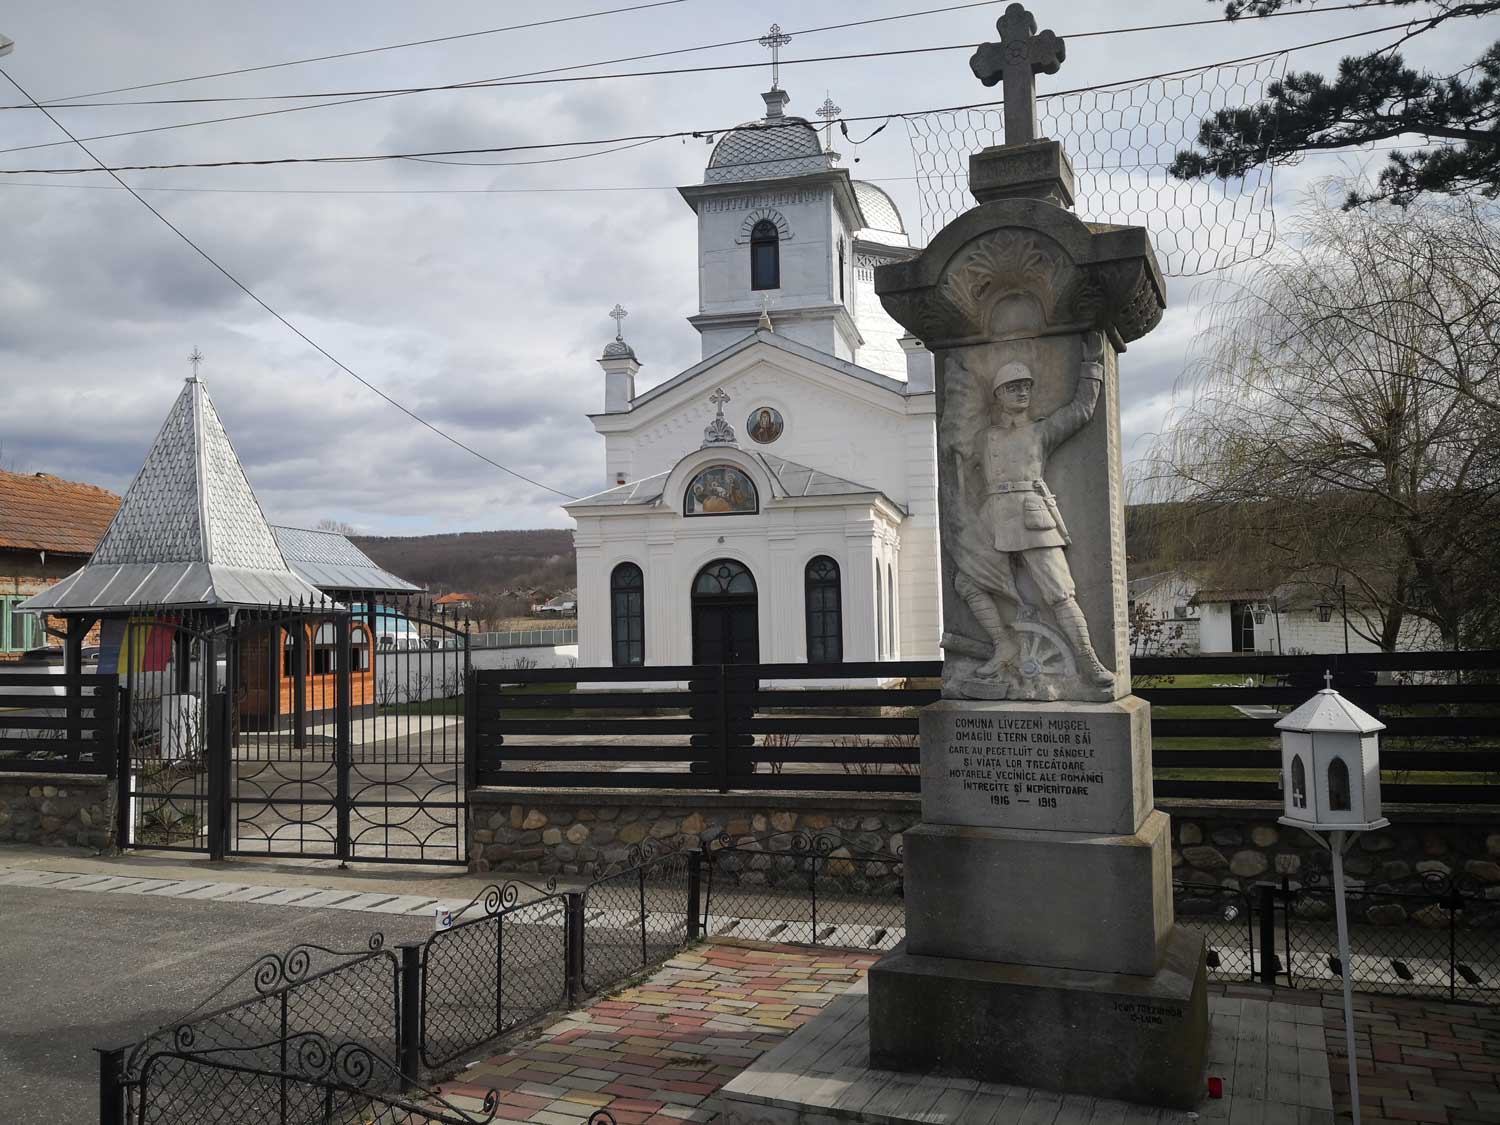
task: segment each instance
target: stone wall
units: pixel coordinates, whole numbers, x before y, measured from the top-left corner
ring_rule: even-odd
[[[1346,855],[1344,867],[1351,886],[1400,892],[1423,890],[1423,876],[1435,874],[1466,881],[1489,898],[1500,900],[1500,814],[1461,810],[1402,813],[1398,808],[1385,810],[1393,825],[1375,832],[1364,833]],[[1183,882],[1249,886],[1287,876],[1300,883],[1313,871],[1327,886],[1331,869],[1330,853],[1303,832],[1276,824],[1279,808],[1256,815],[1239,809],[1190,807],[1175,812],[1164,802],[1173,819],[1173,876]]]
[[[12,842],[54,847],[83,847],[107,850],[113,846],[114,782],[95,775],[0,773],[0,842]]]
[[[916,796],[887,795],[716,793],[646,790],[534,790],[479,788],[471,792],[470,851],[474,870],[576,875],[628,858],[632,846],[650,841],[672,849],[706,843],[723,833],[736,838],[792,831],[831,835],[852,848],[897,855],[903,832],[921,817]],[[1281,808],[1233,802],[1217,805],[1163,800],[1159,806],[1173,817],[1173,877],[1186,882],[1248,888],[1286,875],[1299,882],[1311,871],[1326,877],[1331,865],[1327,851],[1302,832],[1275,823]],[[1350,882],[1399,891],[1422,889],[1422,875],[1435,872],[1468,880],[1500,902],[1500,814],[1479,810],[1387,810],[1392,827],[1364,835],[1345,860]]]
[[[852,848],[892,855],[899,854],[902,832],[919,818],[917,798],[898,795],[877,797],[834,794],[726,794],[647,790],[521,790],[482,788],[470,792],[470,865],[473,870],[587,876],[599,865],[617,864],[629,858],[632,847],[650,842],[671,849],[707,844],[723,833],[737,839],[788,831],[833,835]]]

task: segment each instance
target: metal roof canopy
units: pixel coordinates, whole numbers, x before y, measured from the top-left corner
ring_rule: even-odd
[[[423,589],[380,567],[345,536],[339,532],[272,526],[271,531],[290,569],[308,583],[326,592],[393,593],[418,593]]]
[[[309,608],[333,606],[317,588],[291,570],[269,526],[204,385],[195,377],[187,380],[90,562],[47,590],[19,604],[18,609],[54,614],[119,612],[140,608],[259,608],[301,603]]]

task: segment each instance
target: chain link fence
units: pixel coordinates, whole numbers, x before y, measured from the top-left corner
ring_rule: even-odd
[[[1272,167],[1266,163],[1237,180],[1177,180],[1169,172],[1174,156],[1195,144],[1200,123],[1218,110],[1262,102],[1267,83],[1285,71],[1284,54],[1235,64],[1217,65],[1114,87],[1037,96],[1038,135],[1062,142],[1076,172],[1076,212],[1086,220],[1147,227],[1167,276],[1189,276],[1212,272],[1265,255],[1275,241]],[[974,204],[969,192],[969,157],[984,148],[1004,143],[1003,107],[997,105],[904,116],[916,171],[924,239],[929,241],[943,226]]]

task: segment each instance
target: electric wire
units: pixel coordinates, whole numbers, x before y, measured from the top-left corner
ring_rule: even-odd
[[[487,88],[494,86],[531,84],[517,80],[565,71],[754,43],[758,42],[756,36],[658,52],[496,78],[443,84],[257,95],[234,95],[179,98],[130,100],[62,105],[62,100],[40,103],[47,108],[105,108],[121,106],[182,105],[406,94]],[[1103,36],[1178,29],[1202,26],[1234,26],[1234,21],[1213,18],[1075,32],[1058,33],[1061,38],[1076,40]],[[979,0],[979,2],[786,32],[794,37],[934,14],[1004,2],[1000,0]],[[658,74],[696,73],[766,65],[760,62],[747,64],[718,64],[704,67],[575,77],[567,81],[587,81],[611,78],[651,76]],[[1328,7],[1289,9],[1258,18],[1317,14],[1389,6],[1388,0],[1364,0],[1364,2]],[[805,59],[780,59],[780,65],[862,58],[861,54]],[[0,106],[4,109],[35,109],[30,104]],[[974,45],[968,42],[948,48],[929,48],[925,50],[968,48]],[[346,53],[359,54],[396,48],[386,47]],[[341,58],[345,55],[331,55],[303,61],[320,61],[324,58]],[[180,79],[151,85],[161,85],[195,79]],[[1417,21],[1413,20],[1394,26],[1404,26]],[[244,71],[227,71],[222,74],[236,74]],[[664,0],[678,4],[686,0]],[[476,32],[469,35],[483,35],[491,32]],[[248,70],[269,69],[257,66]],[[273,65],[297,65],[293,62]],[[425,40],[418,43],[445,41]]]
[[[560,24],[684,3],[689,0],[651,0],[629,6],[576,14],[469,32],[315,56],[276,63],[256,65],[180,78],[164,80],[55,98],[39,103],[48,107],[77,108],[61,104],[96,97],[232,76],[391,51],[420,46],[444,43]],[[154,104],[149,102],[123,102],[97,103],[103,105]]]
[[[99,169],[70,167],[0,169],[0,175],[39,174],[74,174],[101,171],[148,171],[191,168],[251,167],[305,164],[361,163],[434,157],[491,154],[600,146],[671,139],[712,137],[733,130],[747,131],[807,127],[806,122],[795,120],[782,123],[753,122],[712,128],[629,135],[583,140],[536,142],[530,144],[392,153],[249,159],[103,166]],[[1215,62],[1036,95],[1039,100],[1115,88],[1283,55],[1407,27],[1411,21],[1403,22]],[[864,121],[891,121],[931,113],[990,108],[1003,104],[1001,99],[976,103],[833,118],[842,127]],[[922,48],[925,52],[952,48]]]
[[[576,495],[540,482],[491,458],[432,423],[354,371],[258,295],[113,171],[109,170],[95,155],[46,109],[37,105],[46,117],[90,158],[106,171],[146,209],[202,258],[261,308],[339,369],[405,415],[445,440],[482,461],[528,484],[570,500],[579,499]],[[32,96],[3,68],[0,73],[25,98]]]
[[[646,185],[555,186],[468,188],[254,188],[167,186],[137,186],[134,190],[141,192],[215,194],[276,195],[502,195],[647,192],[677,192],[680,186],[670,184]],[[0,187],[110,191],[121,191],[118,185],[60,182],[0,181]],[[1302,154],[1302,159],[1340,157],[1351,153],[1371,153],[1404,149],[1412,146],[1371,144],[1344,150],[1310,151]],[[1102,166],[1100,170],[1121,171],[1169,166],[1168,162],[1137,162]],[[862,182],[878,184],[921,181],[929,176],[862,177]],[[422,162],[464,167],[489,167],[456,162],[426,160]],[[1440,147],[1454,147],[1457,142],[1449,142]]]
[[[546,77],[576,70],[758,42],[755,37],[521,73],[497,78],[427,86],[300,94],[86,103],[53,108],[79,108],[118,105],[195,104],[207,102],[256,101],[330,97],[337,100],[115,132],[84,137],[85,141],[106,140],[260,118],[315,109],[373,101],[419,93],[659,76],[756,68],[764,62],[716,65],[696,68],[675,68],[601,75],[576,75],[566,78]],[[789,32],[797,36],[941,13],[996,3],[1002,0],[979,0],[979,2]],[[1208,25],[1226,25],[1231,21],[1210,19],[1069,33],[1063,38],[1082,38]],[[780,60],[784,66],[947,50],[970,49],[971,42],[944,47]],[[1265,18],[1385,6],[1382,0],[1365,0],[1359,3],[1321,9],[1294,9],[1268,14]],[[0,149],[0,154],[61,146],[68,142],[48,142]],[[30,109],[34,107],[24,105],[0,107],[4,109]],[[1411,27],[1415,21],[1406,21],[1391,27]]]

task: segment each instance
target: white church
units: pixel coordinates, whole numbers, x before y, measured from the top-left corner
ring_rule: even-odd
[[[787,115],[788,94],[775,86],[763,96],[766,116],[725,133],[713,149],[702,183],[679,189],[698,217],[699,311],[688,319],[702,337],[702,361],[644,392],[636,392],[639,361],[620,331],[604,350],[605,404],[591,419],[605,442],[605,490],[564,505],[575,521],[581,666],[857,662],[939,658],[939,558],[932,356],[886,314],[874,292],[874,269],[917,254],[893,201],[877,186],[852,179],[807,120]]]

